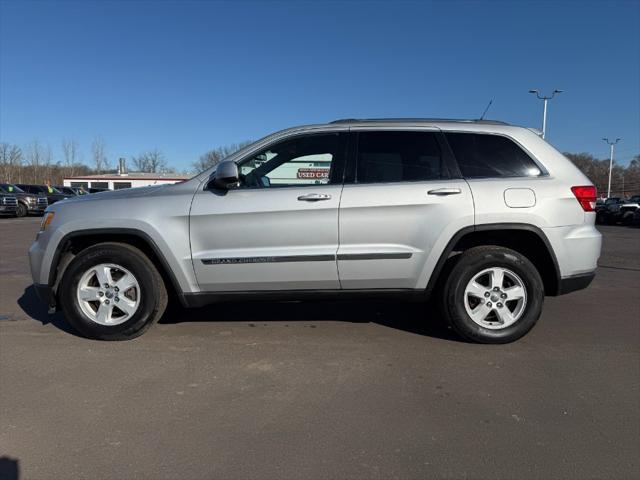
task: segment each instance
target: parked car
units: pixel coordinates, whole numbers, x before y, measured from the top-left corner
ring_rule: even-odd
[[[78,191],[75,189],[71,187],[61,186],[56,185],[54,188],[64,194],[70,196],[75,196],[79,195]]]
[[[36,195],[27,193],[15,185],[4,183],[0,185],[0,193],[15,196],[18,202],[16,213],[17,217],[23,217],[29,214],[35,214],[42,215],[48,205],[47,197],[40,195]]]
[[[289,129],[264,138],[227,157],[222,163],[180,184],[121,190],[71,199],[49,207],[29,255],[35,289],[53,311],[61,307],[69,323],[87,337],[116,341],[139,336],[163,314],[170,290],[188,308],[223,300],[352,298],[361,296],[424,299],[434,296],[444,316],[461,336],[474,342],[505,343],[521,338],[535,325],[541,313],[545,295],[560,295],[587,287],[594,277],[602,239],[595,226],[596,189],[579,169],[533,131],[499,122],[414,119],[406,120],[347,120]]]
[[[601,224],[605,224],[610,223],[611,215],[618,210],[623,201],[623,199],[619,197],[610,197],[596,203],[596,223]]]
[[[16,184],[19,188],[28,193],[36,195],[43,195],[47,198],[49,206],[61,200],[74,197],[74,195],[65,194],[61,192],[54,187],[45,185],[23,184]]]
[[[0,215],[5,216],[16,216],[17,209],[18,205],[17,197],[8,194],[0,193]]]
[[[614,224],[619,223],[628,224],[632,222],[635,210],[639,208],[640,202],[640,195],[633,195],[629,200],[619,197],[612,197],[605,200],[604,204],[596,208],[597,218],[596,216],[597,223],[604,224]]]
[[[634,218],[634,214],[640,207],[640,195],[634,195],[620,205],[619,214],[618,220],[623,224],[628,225],[632,223]]]
[[[77,194],[75,195],[85,195],[89,193],[89,192],[84,189],[83,187],[67,187],[70,188]]]

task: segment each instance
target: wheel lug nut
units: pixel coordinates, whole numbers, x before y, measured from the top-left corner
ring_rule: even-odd
[[[104,303],[108,305],[109,303],[110,305],[110,302],[107,298]]]
[[[490,292],[485,292],[484,296],[487,297],[491,296],[490,295]]]
[[[506,299],[507,297],[508,296],[504,293],[503,293],[500,295],[502,299]]]
[[[104,288],[108,289],[109,288],[109,284],[107,283],[105,283],[104,286]]]
[[[498,288],[497,286],[493,288],[493,291],[497,291],[495,292],[499,291],[499,286]]]
[[[504,307],[503,306],[503,304],[501,303],[497,303],[497,307],[500,308]]]
[[[119,288],[118,287],[114,287],[114,291],[117,292],[119,292]]]
[[[492,307],[492,303],[491,302],[487,302],[486,304],[488,307]]]
[[[116,296],[114,299],[116,302],[119,302],[119,297]]]
[[[104,294],[104,292],[100,291],[99,290],[98,294],[101,298]]]

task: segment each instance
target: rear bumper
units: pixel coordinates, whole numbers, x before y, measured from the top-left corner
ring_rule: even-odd
[[[593,280],[595,276],[595,270],[594,272],[590,272],[572,276],[563,278],[561,277],[558,291],[558,295],[562,295],[570,293],[579,290],[587,288]]]

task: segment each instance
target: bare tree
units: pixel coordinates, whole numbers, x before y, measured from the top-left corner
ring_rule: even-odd
[[[28,173],[30,178],[33,183],[37,183],[40,179],[41,175],[41,166],[44,156],[42,147],[38,140],[34,140],[27,146],[27,152],[26,159],[29,172]]]
[[[62,149],[64,157],[64,164],[67,170],[66,174],[70,176],[74,176],[79,154],[78,151],[79,150],[78,143],[75,139],[64,139],[62,143]]]
[[[50,145],[48,143],[43,149],[43,163],[42,161],[44,173],[43,174],[44,183],[48,185],[52,185],[56,183],[53,178],[52,174],[54,167],[54,161],[53,152]]]
[[[21,181],[22,165],[22,151],[18,146],[7,143],[0,143],[0,180],[6,182],[11,183],[15,182],[19,183]]]
[[[154,149],[140,154],[139,156],[132,159],[137,170],[141,172],[156,173],[167,171],[167,162],[162,152],[157,149]]]
[[[99,136],[96,136],[93,141],[91,146],[92,156],[95,167],[96,172],[99,174],[103,172],[103,170],[108,169],[108,164],[107,159],[105,153],[105,143],[103,138]]]
[[[205,170],[218,164],[225,158],[251,143],[251,141],[244,141],[239,143],[218,147],[207,152],[199,157],[199,159],[192,164],[194,171],[200,172]]]

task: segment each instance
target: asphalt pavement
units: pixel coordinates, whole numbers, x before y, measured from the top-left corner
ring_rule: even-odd
[[[603,226],[604,248],[596,278],[590,289],[546,300],[543,316],[532,332],[516,343],[495,347],[462,343],[424,304],[358,302],[221,304],[194,311],[173,308],[163,321],[134,342],[98,342],[79,337],[67,326],[61,314],[49,317],[31,289],[26,252],[38,228],[39,218],[0,219],[0,478],[183,479],[226,478],[316,479],[335,478],[541,478],[640,478],[640,228]]]

